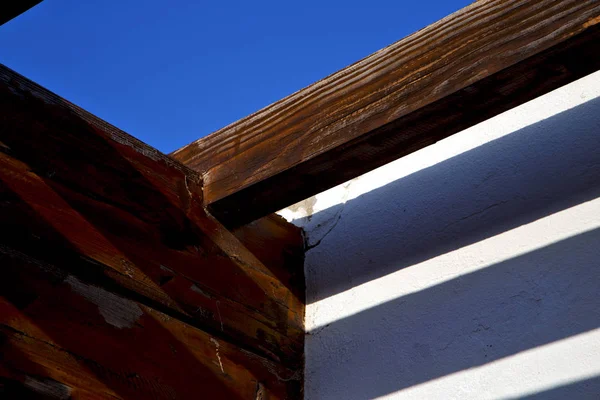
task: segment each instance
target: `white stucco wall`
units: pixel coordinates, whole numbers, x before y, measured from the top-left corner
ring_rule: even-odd
[[[359,399],[382,398],[407,399],[600,399],[600,72],[572,84],[281,212],[286,218],[305,228],[310,248],[306,260],[307,298],[306,399]]]

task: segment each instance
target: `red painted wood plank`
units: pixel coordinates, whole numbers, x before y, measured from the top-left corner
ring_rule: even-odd
[[[31,379],[51,379],[75,391],[94,392],[102,398],[138,399],[143,398],[170,399],[174,398],[255,399],[258,384],[263,386],[267,398],[294,398],[300,389],[292,389],[283,378],[293,378],[294,372],[268,360],[240,350],[237,346],[179,321],[142,304],[126,299],[97,286],[87,284],[57,267],[28,257],[20,257],[14,254],[0,256],[3,276],[12,278],[10,282],[4,281],[0,301],[0,333],[2,337],[2,375],[9,378],[18,372]]]
[[[300,231],[280,226],[250,227],[245,231],[247,246],[204,210],[202,179],[193,171],[33,83],[5,67],[0,67],[0,220],[4,221],[0,234],[0,271],[3,275],[0,291],[5,307],[1,315],[12,316],[4,322],[3,335],[20,350],[12,355],[10,371],[0,374],[13,388],[26,377],[65,385],[81,393],[94,392],[103,383],[106,396],[137,398],[152,394],[169,398],[171,388],[187,399],[201,387],[213,398],[253,398],[258,390],[273,398],[300,398],[302,377],[304,301],[290,279],[290,270],[302,272],[302,245]],[[95,371],[92,378],[61,375],[60,370],[75,374],[80,356],[109,370],[99,383]],[[146,390],[125,379],[118,368],[130,365],[131,372],[143,369],[134,358],[136,353],[150,365],[145,373]],[[157,367],[164,354],[152,348],[171,341],[176,338],[173,362]],[[214,364],[217,341],[223,364],[232,374],[220,376],[221,365]],[[282,254],[253,253],[259,242]],[[104,313],[98,301],[109,302],[113,311]],[[76,364],[59,355],[66,353],[74,355]],[[155,382],[171,380],[167,390]],[[260,241],[249,239],[254,228]],[[117,312],[131,310],[129,317]],[[195,382],[186,386],[184,377]]]

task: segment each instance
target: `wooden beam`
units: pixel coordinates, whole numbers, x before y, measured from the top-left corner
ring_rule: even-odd
[[[596,0],[489,0],[478,2],[258,112],[170,154],[173,158],[202,173],[205,181],[205,204],[218,219],[228,225],[239,225],[290,205],[428,145],[600,69],[600,3]]]
[[[43,0],[4,0],[0,6],[0,26],[4,24],[12,19],[25,12],[34,6],[40,3]]]
[[[37,390],[39,397],[11,397],[7,398],[82,399],[191,399],[256,400],[258,390],[262,390],[264,399],[301,399],[300,375],[277,363],[241,350],[235,345],[216,336],[190,326],[181,321],[144,304],[117,295],[97,286],[85,283],[73,277],[65,279],[60,269],[39,268],[34,260],[13,257],[0,253],[4,277],[20,278],[7,282],[3,280],[0,287],[10,285],[0,298],[0,351],[2,355],[0,366],[0,383],[5,379],[22,382],[23,386]],[[45,390],[58,388],[64,396],[52,396]]]
[[[0,355],[0,379],[20,392],[19,382],[41,380],[37,388],[99,392],[101,398],[241,398],[301,398],[304,334],[303,241],[300,230],[272,216],[232,233],[203,209],[202,179],[197,173],[5,67],[0,65]]]

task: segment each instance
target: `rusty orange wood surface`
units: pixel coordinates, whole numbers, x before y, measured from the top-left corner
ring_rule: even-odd
[[[2,310],[2,375],[6,387],[23,388],[15,383],[29,381],[35,386],[48,382],[74,390],[86,399],[101,388],[101,398],[147,398],[134,395],[138,389],[157,398],[255,398],[257,390],[267,398],[301,398],[301,374],[303,362],[303,246],[300,230],[272,217],[243,228],[235,236],[203,209],[201,176],[5,67],[0,66],[0,254]]]
[[[205,181],[205,203],[217,218],[229,226],[242,224],[290,205],[433,143],[599,69],[600,61],[600,2],[596,0],[486,0],[477,2],[320,81],[173,153],[173,157],[203,174]]]
[[[207,398],[214,399],[254,399],[261,385],[266,398],[291,398],[285,379],[293,379],[296,372],[245,351],[218,337],[204,332],[147,306],[116,295],[97,286],[88,284],[45,263],[43,269],[36,265],[39,261],[14,253],[1,255],[3,274],[10,279],[11,288],[3,288],[4,295],[0,301],[0,334],[2,338],[2,365],[0,375],[13,380],[25,379],[51,379],[62,384],[74,393],[83,392],[73,398],[87,398],[86,392],[92,392],[98,398],[140,399],[144,398],[187,399]]]
[[[286,285],[293,295],[303,304],[305,303],[304,256],[304,238],[300,229],[288,223],[280,216],[273,214],[235,229],[231,232],[266,266],[274,273],[282,284]]]

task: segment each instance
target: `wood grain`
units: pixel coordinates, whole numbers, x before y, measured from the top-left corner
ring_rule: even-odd
[[[3,0],[0,6],[0,26],[28,10],[41,2],[43,0]]]
[[[276,275],[279,281],[285,285],[297,298],[301,304],[305,304],[304,257],[304,237],[301,229],[287,222],[276,213],[265,217],[231,231],[244,245],[249,250],[266,266]]]
[[[243,230],[250,236],[255,229],[257,238],[243,238],[249,244],[285,254],[255,253],[203,209],[202,178],[195,172],[6,68],[0,65],[0,219],[3,223],[0,232],[0,293],[7,306],[19,311],[14,318],[27,320],[56,335],[67,335],[57,344],[62,352],[86,353],[117,346],[121,330],[140,329],[130,339],[133,354],[153,351],[151,345],[173,335],[194,334],[177,349],[195,345],[213,353],[211,361],[201,362],[214,369],[214,339],[229,356],[236,375],[199,380],[192,386],[218,391],[220,386],[244,387],[233,392],[233,398],[245,398],[260,385],[273,398],[299,398],[303,360],[303,330],[304,302],[298,291],[290,271],[301,274],[303,258],[301,232],[279,220],[278,228],[256,224]],[[21,375],[14,368],[2,375],[10,388],[19,388],[25,377],[93,391],[88,385],[50,374],[33,374],[43,360],[64,371],[55,350],[37,342],[22,355],[35,366]],[[56,313],[28,315],[29,305],[62,300],[53,297],[69,298],[78,304],[56,303]],[[8,322],[10,340],[26,336],[56,343]],[[130,321],[157,319],[176,324],[166,332]],[[77,308],[83,299],[95,306],[102,320],[88,321],[88,311]],[[258,376],[253,372],[254,365],[267,365],[279,372]],[[106,339],[86,330],[103,322],[109,326],[97,329],[107,334]],[[64,329],[79,332],[81,343],[64,333]],[[191,369],[197,356],[192,350],[187,367]],[[67,350],[73,345],[83,346],[84,341],[90,349]],[[134,341],[144,339],[146,347],[136,346]],[[152,372],[157,380],[164,371],[158,369]],[[198,398],[184,391],[180,398]],[[118,312],[102,312],[104,305]],[[159,364],[161,357],[147,356]],[[109,369],[107,362],[96,361]],[[107,391],[106,397],[118,395]],[[194,371],[187,374],[192,381]],[[59,322],[45,321],[51,317]]]
[[[50,390],[64,394],[64,398],[159,399],[254,399],[260,382],[267,392],[266,399],[297,398],[300,391],[295,372],[273,362],[244,351],[226,341],[197,329],[142,304],[116,295],[96,286],[86,284],[61,269],[30,257],[13,255],[0,254],[3,275],[16,279],[2,282],[3,295],[0,299],[0,341],[2,349],[1,377],[18,382],[35,392]],[[286,378],[295,383],[294,388],[286,383]]]
[[[220,221],[232,226],[239,225],[287,206],[421,148],[595,71],[600,68],[600,3],[596,0],[489,0],[478,2],[262,110],[173,153],[172,157],[201,173],[205,181],[205,204]]]

